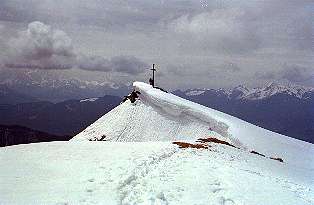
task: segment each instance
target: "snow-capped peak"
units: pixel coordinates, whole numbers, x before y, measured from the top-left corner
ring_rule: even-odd
[[[243,96],[243,99],[252,100],[256,100],[261,99],[268,98],[275,95],[281,94],[285,94],[296,97],[300,99],[304,98],[306,93],[313,92],[314,90],[313,88],[310,88],[302,86],[290,84],[291,85],[282,85],[275,83],[272,82],[263,87],[259,88],[255,88],[250,91],[247,95]]]
[[[234,98],[238,99],[241,98],[249,93],[251,91],[248,88],[243,85],[240,85],[236,87],[228,92],[226,93],[228,93],[228,97],[230,98]]]
[[[253,88],[249,88],[243,85],[236,86],[235,88],[231,89],[216,89],[218,90],[201,88],[195,89],[190,89],[184,92],[188,96],[204,95],[206,91],[210,91],[219,92],[220,94],[224,94],[227,97],[231,99],[252,100],[259,100],[268,98],[275,95],[282,94],[293,96],[300,99],[304,99],[308,97],[308,94],[314,92],[314,88],[291,84],[286,85],[282,85],[277,83],[272,82],[265,85],[265,86]]]

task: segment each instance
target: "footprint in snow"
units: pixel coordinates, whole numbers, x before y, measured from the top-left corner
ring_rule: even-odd
[[[91,189],[87,189],[86,192],[91,193],[94,191]]]
[[[223,197],[221,197],[221,205],[234,205],[235,203],[232,199]]]
[[[95,179],[92,178],[87,181],[89,182],[95,182]]]
[[[214,193],[217,193],[224,190],[223,188],[218,188],[210,190]]]
[[[169,204],[163,192],[161,192],[155,196],[151,196],[149,199],[150,202],[151,200],[151,204],[169,205],[167,204]]]

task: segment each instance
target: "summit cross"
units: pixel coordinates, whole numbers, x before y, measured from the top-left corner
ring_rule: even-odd
[[[153,63],[151,71],[152,69],[153,73],[152,83],[151,83],[154,88],[155,84],[155,73],[157,70],[155,68],[155,63],[154,65]]]

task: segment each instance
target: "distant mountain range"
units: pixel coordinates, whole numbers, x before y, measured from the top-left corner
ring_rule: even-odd
[[[123,84],[119,84],[97,81],[82,80],[78,78],[57,75],[56,76],[44,71],[35,71],[13,72],[9,70],[0,70],[0,104],[16,104],[28,102],[43,101],[47,101],[55,103],[73,99],[79,99],[105,96],[106,95],[123,96],[128,94],[132,88],[131,86],[127,86]]]
[[[9,88],[8,86],[4,85],[0,85],[0,104],[16,104],[21,103],[34,102],[39,100],[29,95],[23,94],[20,93],[14,90]]]
[[[73,136],[82,130],[103,115],[118,105],[122,99],[116,96],[103,96],[105,97],[80,100],[70,100],[59,103],[43,102],[24,103],[15,105],[10,105],[6,104],[0,105],[0,124],[9,125],[19,125],[46,132],[56,135],[68,135]]]
[[[247,100],[245,101],[254,100],[260,100],[264,99],[269,98],[276,95],[281,94],[294,97],[305,100],[314,97],[314,88],[307,87],[296,85],[282,85],[275,83],[270,83],[263,87],[253,88],[250,89],[243,85],[240,85],[232,89],[191,89],[184,91],[185,95],[190,96],[198,96],[209,93],[215,93],[222,96],[227,97],[228,99]]]
[[[237,117],[259,126],[288,136],[314,143],[314,89],[295,85],[285,86],[274,83],[271,83],[263,87],[251,89],[244,86],[238,86],[233,89],[228,90],[224,89],[190,89],[185,91],[177,90],[173,92],[175,94],[186,99],[196,102],[205,106],[210,107]]]
[[[55,102],[55,103],[64,101],[72,99],[76,99],[91,98],[96,96],[98,97],[106,95],[123,96],[129,93],[131,89],[124,85],[111,85],[97,84],[97,82],[85,82],[73,79],[69,80],[65,80],[54,82],[57,84],[51,85],[42,85],[34,83],[30,84],[18,83],[11,85],[4,84],[0,84],[0,104],[17,104],[27,102],[44,101]]]

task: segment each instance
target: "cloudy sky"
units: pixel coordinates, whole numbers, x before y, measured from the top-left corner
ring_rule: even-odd
[[[289,82],[314,87],[314,0],[253,0],[249,1],[227,0],[149,0],[36,0],[0,0],[0,68],[17,72],[32,70],[43,70],[48,73],[58,73],[83,79],[85,78],[109,82],[126,83],[136,80],[147,80],[149,75],[148,67],[153,63],[157,63],[158,75],[158,83],[167,88],[212,87],[230,87],[240,84],[256,86],[272,81],[279,82]]]

